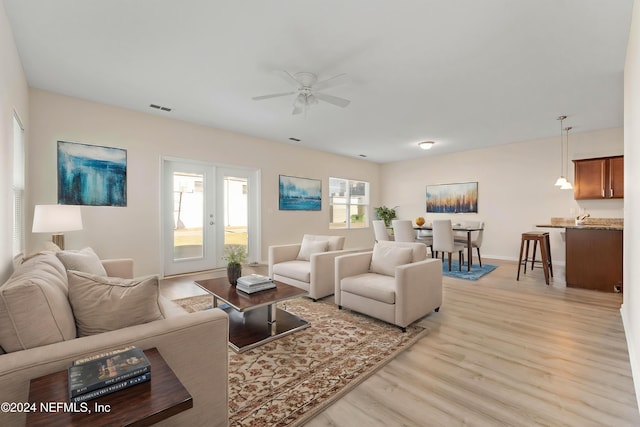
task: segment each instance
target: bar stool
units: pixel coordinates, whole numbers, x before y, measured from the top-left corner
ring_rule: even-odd
[[[520,267],[524,265],[524,274],[526,274],[530,242],[534,241],[533,252],[533,257],[530,259],[532,271],[535,263],[541,263],[543,268],[546,284],[549,285],[549,276],[553,277],[553,273],[551,256],[549,232],[543,232],[531,231],[522,234],[518,268],[517,279],[519,281],[520,271]],[[540,244],[541,260],[536,260],[536,250],[539,242]],[[526,242],[526,251],[524,261],[523,258],[523,252],[525,245]]]

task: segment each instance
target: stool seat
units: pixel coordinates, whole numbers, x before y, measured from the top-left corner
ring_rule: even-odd
[[[518,266],[517,280],[519,280],[521,267],[524,266],[524,274],[526,274],[527,264],[529,260],[529,246],[531,241],[534,241],[533,254],[530,260],[531,262],[531,270],[533,270],[535,263],[541,263],[544,273],[546,285],[549,285],[549,276],[553,277],[553,271],[551,257],[549,232],[533,231],[522,233],[519,259]],[[540,244],[541,260],[536,260],[536,251],[539,242]],[[523,260],[523,252],[525,256]],[[526,252],[525,249],[525,243],[526,245]]]

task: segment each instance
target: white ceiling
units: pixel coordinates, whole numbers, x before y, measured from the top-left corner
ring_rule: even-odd
[[[560,129],[556,116],[569,115],[565,123],[576,132],[623,126],[623,73],[633,0],[224,0],[3,0],[30,86],[76,97],[288,143],[289,136],[299,138],[304,146],[382,163],[559,135]],[[317,73],[320,80],[345,72],[351,77],[351,83],[324,92],[352,100],[345,109],[321,102],[305,115],[291,116],[293,96],[253,102],[252,97],[292,89],[274,70],[283,69],[292,73],[306,71]],[[437,141],[431,152],[418,150],[417,143],[426,140]],[[149,108],[151,103],[173,108],[169,113]]]

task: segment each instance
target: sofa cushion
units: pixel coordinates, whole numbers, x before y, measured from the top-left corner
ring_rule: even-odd
[[[273,271],[274,275],[278,275],[298,280],[303,282],[310,283],[311,263],[304,261],[297,261],[289,261],[276,264],[273,265]]]
[[[340,285],[341,291],[348,292],[359,296],[389,304],[395,304],[395,278],[385,275],[370,273],[366,273],[348,277],[342,279]]]
[[[76,328],[72,311],[68,299],[67,279],[64,266],[53,252],[37,254],[25,260],[14,272],[5,284],[0,287],[0,345],[7,353],[41,346],[53,343],[76,338]]]
[[[416,262],[425,260],[427,252],[426,249],[427,246],[423,243],[417,242],[407,242],[385,241],[380,241],[375,244],[381,246],[387,247],[412,248],[412,262]]]
[[[314,241],[324,241],[328,242],[328,246],[327,250],[329,251],[342,250],[344,247],[345,237],[343,236],[318,235],[313,235],[305,234],[303,237],[303,243],[305,240]]]
[[[324,240],[315,240],[303,239],[299,253],[296,260],[310,261],[311,255],[318,253],[326,252],[328,248],[328,241]]]
[[[88,247],[78,251],[66,250],[60,251],[56,253],[57,257],[61,260],[67,270],[79,271],[100,276],[108,276],[99,258],[92,248]]]
[[[370,272],[390,276],[395,276],[395,268],[398,266],[411,263],[413,258],[413,250],[409,248],[393,246],[380,245],[376,244],[373,251],[370,267]]]
[[[158,278],[154,276],[132,279],[114,278],[94,275],[72,270],[67,272],[69,284],[69,298],[76,321],[79,336],[92,335],[158,320],[163,318],[158,302],[159,296]]]

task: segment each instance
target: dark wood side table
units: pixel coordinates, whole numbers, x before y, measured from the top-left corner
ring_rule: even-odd
[[[144,351],[151,364],[151,380],[99,398],[85,402],[87,408],[91,413],[80,411],[84,408],[79,403],[75,403],[75,410],[80,412],[73,412],[73,404],[69,404],[68,389],[68,374],[66,370],[43,376],[30,381],[29,402],[37,405],[37,411],[28,413],[26,426],[45,426],[49,427],[62,426],[149,426],[193,407],[192,398],[155,347]],[[41,402],[45,405],[54,405],[49,411],[41,411]],[[65,408],[63,404],[70,405]],[[99,413],[96,409],[104,411]]]

